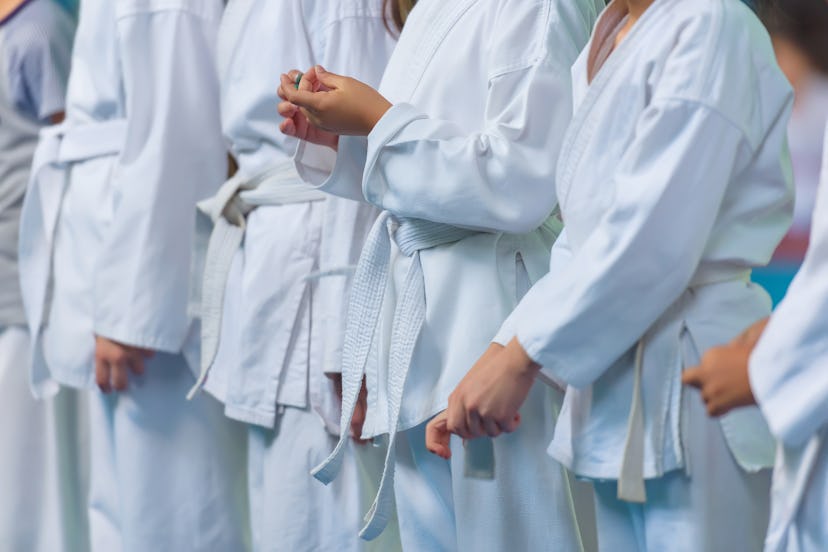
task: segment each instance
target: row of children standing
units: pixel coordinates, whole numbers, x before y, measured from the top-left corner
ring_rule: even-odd
[[[67,95],[65,123],[42,130],[21,220],[19,263],[29,336],[21,329],[2,359],[31,356],[32,390],[43,397],[70,386],[89,427],[88,528],[92,550],[524,550],[579,550],[597,545],[603,550],[760,550],[767,527],[774,440],[758,408],[748,407],[710,421],[699,393],[681,385],[682,374],[711,346],[726,342],[770,313],[767,295],[750,281],[750,268],[765,264],[791,222],[792,188],[785,135],[792,97],[759,19],[739,0],[598,0],[396,1],[82,0]],[[46,9],[47,0],[27,0],[9,21]],[[59,101],[36,111],[38,122],[62,111]],[[779,522],[777,536],[798,525]]]

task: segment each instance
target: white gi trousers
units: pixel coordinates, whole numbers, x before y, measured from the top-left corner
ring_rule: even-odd
[[[85,504],[88,482],[88,443],[86,405],[78,400],[78,392],[64,388],[54,397],[37,402],[30,393],[28,371],[30,351],[28,332],[24,327],[10,326],[0,329],[0,440],[3,444],[0,458],[0,550],[12,552],[74,552],[88,549],[88,540]]]
[[[371,505],[367,503],[375,495],[377,482],[372,481],[381,470],[384,450],[367,445],[347,445],[356,450],[354,455],[349,454],[340,477],[326,487],[309,474],[310,468],[324,461],[336,443],[336,438],[328,432],[317,414],[309,409],[282,407],[274,429],[251,425],[248,430],[249,440],[249,491],[255,552],[343,552],[369,550],[392,552],[399,549],[399,536],[392,526],[375,541],[367,544],[358,537],[362,513]],[[355,497],[363,497],[361,502],[355,501]]]
[[[246,449],[244,427],[224,417],[222,405],[203,393],[190,402],[184,398],[195,380],[182,356],[157,353],[146,365],[146,374],[131,378],[129,389],[124,393],[105,395],[90,391],[90,408],[92,455],[91,459],[92,479],[89,503],[90,529],[93,552],[194,552],[243,551],[249,549],[249,539],[245,474]]]
[[[599,547],[601,551],[702,552],[761,552],[769,520],[770,469],[750,475],[737,465],[726,442],[719,421],[708,417],[698,391],[684,388],[682,431],[688,471],[676,470],[660,478],[646,481],[647,502],[641,505],[617,500],[617,482],[595,482],[595,492]]]
[[[489,481],[464,476],[464,450],[461,438],[451,437],[452,460],[448,462],[428,452],[425,446],[425,423],[399,434],[397,441],[395,491],[403,549],[417,551],[459,551],[492,552],[558,550],[570,552],[584,549],[576,520],[575,503],[591,506],[588,486],[574,486],[565,468],[546,454],[545,449],[551,438],[563,394],[537,381],[521,409],[522,422],[517,431],[494,438],[495,478]],[[576,501],[572,494],[588,493]],[[593,515],[587,510],[584,515],[588,521]],[[588,532],[591,524],[587,523],[583,529]],[[594,540],[589,534],[586,540]]]

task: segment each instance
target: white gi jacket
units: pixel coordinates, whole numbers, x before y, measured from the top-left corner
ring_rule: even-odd
[[[222,260],[208,250],[202,309],[205,335],[202,368],[207,390],[225,403],[227,416],[272,428],[278,405],[316,408],[333,432],[339,432],[339,407],[324,372],[339,371],[345,274],[315,279],[313,273],[355,265],[361,239],[376,216],[357,202],[327,196],[301,182],[291,163],[297,141],[279,132],[276,105],[280,74],[292,68],[305,69],[319,62],[331,70],[352,74],[370,83],[378,83],[395,41],[383,24],[380,0],[287,0],[278,2],[233,0],[228,4],[219,33],[219,64],[223,134],[240,169],[219,194],[204,205],[214,218],[220,218],[228,201],[240,202],[246,212],[237,238],[240,242]],[[230,268],[220,290],[207,290],[211,279]],[[221,301],[220,321],[213,320],[216,301]],[[260,176],[276,170],[275,184]],[[220,335],[212,335],[214,323],[220,322]],[[237,188],[245,190],[231,195],[222,192]],[[271,198],[259,197],[266,187]],[[218,224],[211,241],[220,237]],[[249,189],[261,180],[257,190]]]
[[[83,5],[73,57],[65,124],[43,132],[35,162],[21,226],[21,282],[34,348],[34,385],[42,389],[55,385],[49,379],[81,388],[93,384],[94,335],[100,335],[123,343],[178,354],[192,325],[187,313],[190,257],[195,217],[187,217],[196,201],[213,193],[226,174],[226,156],[221,137],[214,61],[216,33],[223,4],[222,0],[90,0]],[[47,301],[52,280],[54,296],[50,308]],[[50,320],[42,333],[45,313]]]
[[[777,308],[750,359],[751,385],[756,399],[779,445],[773,485],[772,516],[766,546],[767,551],[808,551],[825,550],[828,546],[828,533],[825,522],[828,511],[828,450],[825,445],[828,419],[828,346],[828,229],[828,139],[826,142],[821,183],[813,218],[810,246],[805,261],[783,301]]]
[[[534,286],[505,324],[496,340],[506,344],[514,335],[547,376],[570,384],[549,452],[581,477],[618,480],[623,465],[631,471],[621,481],[635,480],[636,500],[644,500],[643,478],[654,478],[686,465],[682,445],[681,370],[697,362],[698,353],[725,342],[770,311],[770,300],[762,289],[748,282],[751,267],[765,265],[790,224],[793,195],[785,133],[793,94],[776,64],[768,35],[754,14],[737,0],[655,0],[589,84],[586,63],[592,48],[585,49],[574,67],[575,115],[562,148],[556,181],[565,230],[553,248],[549,274]],[[773,444],[757,409],[745,409],[721,420],[725,436],[738,463],[749,471],[772,465]],[[610,4],[596,26],[596,30],[621,23],[620,4]],[[624,436],[642,439],[632,451]],[[640,394],[634,397],[636,375],[641,375]]]

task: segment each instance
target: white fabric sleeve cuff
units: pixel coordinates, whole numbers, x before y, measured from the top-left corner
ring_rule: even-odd
[[[294,157],[294,163],[298,174],[303,181],[327,193],[356,201],[365,202],[362,190],[362,179],[365,163],[367,148],[367,141],[365,137],[349,136],[340,136],[337,152],[327,147],[301,141]]]

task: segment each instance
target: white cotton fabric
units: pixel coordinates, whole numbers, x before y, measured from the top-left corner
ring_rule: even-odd
[[[790,162],[785,137],[792,96],[790,87],[777,65],[767,33],[755,15],[742,3],[734,0],[655,0],[588,84],[587,61],[594,44],[584,51],[574,67],[575,115],[563,145],[557,175],[557,188],[565,230],[552,249],[549,274],[532,288],[501,330],[497,340],[503,344],[515,336],[547,375],[570,384],[549,452],[581,477],[616,480],[621,473],[633,396],[635,349],[642,340],[643,467],[644,478],[658,478],[673,470],[687,467],[680,423],[690,415],[681,405],[681,371],[692,364],[688,355],[726,342],[769,312],[771,302],[763,289],[745,281],[751,267],[765,265],[790,224],[793,200]],[[734,411],[721,421],[722,431],[737,462],[750,472],[773,465],[774,445],[757,408]],[[595,29],[615,29],[625,14],[621,2],[611,3]]]
[[[782,302],[777,308],[750,359],[751,386],[758,403],[779,445],[773,485],[773,513],[765,549],[771,552],[801,552],[822,550],[828,547],[828,530],[824,521],[828,515],[828,450],[826,446],[828,415],[828,378],[826,374],[828,347],[825,331],[828,308],[828,173],[828,141],[826,141],[821,182],[814,214],[810,245],[803,265]]]
[[[285,407],[274,428],[248,425],[248,471],[253,549],[258,551],[311,552],[321,551],[354,552],[360,551],[391,552],[400,550],[398,533],[392,528],[371,544],[361,541],[358,536],[362,513],[367,506],[376,484],[372,484],[376,462],[384,452],[381,447],[351,444],[354,454],[343,469],[342,476],[329,485],[322,485],[308,474],[309,467],[321,463],[335,443],[335,438],[319,423],[318,414],[308,408]],[[371,473],[361,473],[372,467]]]
[[[75,552],[89,548],[86,503],[89,477],[88,468],[89,453],[88,422],[86,404],[75,390],[63,389],[55,396],[41,401],[35,400],[29,392],[26,368],[29,354],[29,340],[25,326],[0,327],[0,403],[4,412],[0,419],[0,442],[5,443],[0,458],[0,488],[4,494],[0,506],[0,550],[35,552]]]
[[[145,375],[133,378],[128,392],[109,395],[88,393],[91,428],[91,485],[89,493],[89,522],[92,552],[189,551],[193,552],[244,551],[249,549],[248,518],[245,469],[246,453],[244,427],[223,417],[221,404],[205,394],[189,402],[185,396],[194,378],[181,356],[158,353],[147,365]]]
[[[717,421],[708,417],[698,391],[690,390],[684,397],[688,414],[684,421],[683,435],[688,471],[674,471],[661,478],[646,481],[648,504],[636,504],[617,500],[617,483],[613,481],[595,481],[595,493],[599,551],[604,552],[654,552],[658,551],[681,552],[757,552],[761,550],[769,515],[768,493],[770,484],[770,472],[746,473],[734,460]]]
[[[534,450],[539,442],[549,442],[555,427],[547,421],[557,416],[563,397],[561,392],[539,382],[534,386],[521,410],[522,423],[516,432],[494,439],[495,471],[493,480],[478,479],[455,475],[464,473],[465,449],[461,438],[452,437],[452,457],[450,461],[443,460],[425,449],[425,424],[400,433],[396,454],[395,499],[400,522],[400,534],[406,550],[460,551],[473,550],[483,552],[553,550],[594,550],[594,516],[591,486],[573,485],[564,467],[543,454],[519,454],[520,450]],[[577,523],[578,532],[572,532]],[[555,494],[550,496],[551,487]]]

